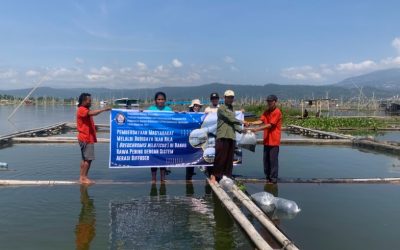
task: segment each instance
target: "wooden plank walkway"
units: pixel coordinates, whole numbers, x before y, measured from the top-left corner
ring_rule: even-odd
[[[30,129],[9,134],[0,136],[0,144],[7,143],[13,138],[20,137],[29,137],[44,136],[48,136],[58,134],[60,134],[65,128],[66,122],[61,122],[63,123],[58,123],[51,125],[39,128]]]
[[[289,125],[288,128],[288,130],[298,134],[304,134],[302,135],[312,136],[316,138],[331,139],[349,139],[351,140],[355,138],[355,137],[349,135],[345,135],[332,132],[330,132],[319,130],[307,128],[295,125]]]

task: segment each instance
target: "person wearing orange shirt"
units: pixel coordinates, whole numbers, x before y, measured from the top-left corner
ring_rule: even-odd
[[[278,100],[277,96],[273,95],[269,95],[267,98],[267,109],[263,113],[258,121],[252,122],[249,124],[254,125],[262,125],[255,128],[249,129],[254,132],[264,131],[263,141],[264,147],[263,155],[264,171],[266,178],[267,182],[277,183],[278,179],[279,162],[278,164],[279,149],[281,138],[282,114],[280,110],[276,105]]]
[[[95,183],[88,178],[88,173],[92,162],[95,158],[94,151],[94,145],[97,141],[95,123],[94,125],[93,117],[103,112],[111,110],[111,108],[109,107],[97,110],[90,110],[91,104],[91,95],[88,93],[82,93],[79,97],[78,103],[78,107],[76,115],[78,136],[79,145],[81,150],[82,160],[80,164],[80,176],[79,180],[81,184],[90,184]]]

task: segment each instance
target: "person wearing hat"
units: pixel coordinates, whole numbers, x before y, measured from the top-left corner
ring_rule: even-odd
[[[248,123],[251,125],[262,125],[255,128],[249,129],[254,132],[264,131],[263,140],[264,148],[263,155],[264,171],[266,178],[267,182],[270,182],[274,184],[277,183],[278,177],[279,164],[278,161],[279,149],[281,138],[282,116],[280,109],[276,106],[278,99],[276,95],[269,95],[267,98],[267,108],[261,116],[259,120]]]
[[[203,105],[202,105],[200,100],[198,99],[193,99],[190,106],[189,107],[189,112],[196,112],[194,113],[200,112],[201,109]],[[194,171],[194,167],[186,167],[186,180],[191,182],[193,175],[195,175]]]
[[[206,113],[210,113],[217,112],[219,105],[219,97],[218,93],[214,93],[216,92],[212,93],[211,93],[210,97],[210,101],[211,105],[206,108],[204,112]]]
[[[202,105],[200,100],[198,99],[194,99],[191,101],[191,105],[189,107],[189,112],[200,112],[201,109],[203,105]]]
[[[234,157],[234,153],[236,142],[236,132],[242,133],[243,130],[241,125],[246,125],[247,127],[248,123],[243,121],[238,120],[235,116],[235,112],[233,108],[233,104],[235,93],[231,90],[227,90],[224,94],[224,104],[219,107],[217,113],[218,118],[217,123],[217,134],[215,146],[215,154],[214,165],[211,171],[210,179],[212,183],[219,181],[222,177],[224,175],[228,177],[232,177],[233,161]]]

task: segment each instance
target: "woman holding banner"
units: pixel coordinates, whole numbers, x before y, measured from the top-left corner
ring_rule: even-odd
[[[157,92],[154,98],[155,104],[149,107],[148,110],[157,111],[172,111],[172,109],[164,104],[166,104],[166,94],[163,92]],[[161,182],[165,182],[166,169],[165,167],[161,167],[160,170],[160,180]],[[152,180],[152,181],[154,184],[157,180],[157,168],[155,167],[153,168],[151,168]]]

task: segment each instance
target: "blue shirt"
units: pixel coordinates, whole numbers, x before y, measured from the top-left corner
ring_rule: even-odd
[[[150,106],[147,110],[158,111],[172,111],[172,110],[169,106],[165,106],[161,109],[160,109],[155,105]]]

